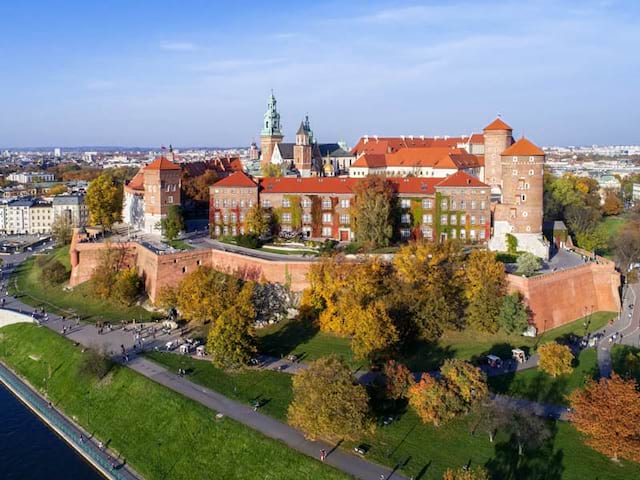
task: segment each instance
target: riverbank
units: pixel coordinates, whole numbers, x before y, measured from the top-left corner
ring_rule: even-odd
[[[322,480],[344,479],[349,477],[328,466],[292,450],[282,443],[268,438],[226,417],[219,418],[211,410],[160,385],[125,367],[114,365],[106,376],[100,380],[82,375],[79,370],[86,355],[80,347],[51,331],[31,324],[17,324],[0,329],[0,358],[18,374],[30,382],[37,391],[46,392],[54,407],[62,411],[117,454],[126,455],[127,464],[132,466],[143,477],[148,479],[159,478],[185,479],[200,478],[225,478],[262,479],[268,473],[271,478],[286,479],[314,478]]]

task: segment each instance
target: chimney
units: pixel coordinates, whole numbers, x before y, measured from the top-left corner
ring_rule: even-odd
[[[424,135],[420,135],[420,138],[423,142],[425,138],[425,136]]]
[[[378,135],[374,135],[374,137],[376,141],[377,144],[378,141]]]

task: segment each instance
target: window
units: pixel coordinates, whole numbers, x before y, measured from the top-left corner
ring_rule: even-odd
[[[410,236],[410,229],[404,228],[402,229],[400,229],[401,238],[404,239],[408,239]]]
[[[465,216],[464,214],[460,216],[460,225],[466,225],[466,214]]]
[[[475,225],[476,223],[476,218],[473,214],[470,219],[470,221],[471,225]]]
[[[528,176],[532,176],[534,175],[534,171],[532,168],[531,170],[529,170],[528,174],[530,175]]]
[[[291,226],[289,225],[284,225],[281,227],[281,231],[284,232],[291,232],[292,230]]]
[[[482,241],[483,240],[486,238],[485,230],[480,230],[479,233],[479,237]]]
[[[232,223],[236,223],[237,220],[236,213],[232,212],[230,215],[230,222]]]
[[[457,223],[457,217],[455,215],[451,215],[450,222],[451,225],[456,225]]]
[[[244,213],[240,213],[239,218],[240,222],[244,222],[245,220],[245,215]]]
[[[457,203],[456,200],[452,200],[451,203],[451,207],[454,211],[457,207]]]
[[[440,219],[441,221],[441,225],[447,225],[447,215],[441,215],[441,219]]]
[[[432,224],[432,215],[430,214],[423,214],[422,217],[422,223],[427,224]]]
[[[520,196],[520,200],[523,202],[527,201],[526,200],[526,196],[527,195],[523,194]]]
[[[323,223],[331,223],[332,221],[332,214],[330,213],[323,213],[322,218]]]
[[[253,207],[253,201],[251,198],[248,202],[248,207]]]
[[[486,205],[486,202],[485,201],[481,201],[480,203],[480,207],[481,209],[485,209]]]
[[[332,231],[331,227],[323,227],[322,230],[322,236],[326,237],[330,237],[332,235]]]
[[[466,232],[463,228],[462,230],[461,228],[459,236],[461,240],[466,238]]]
[[[214,206],[215,208],[219,208],[220,204],[219,198],[218,200],[217,197],[214,201]]]
[[[233,208],[237,207],[237,201],[235,198],[231,200],[231,207]]]
[[[343,208],[349,208],[350,204],[350,200],[348,199],[341,199],[340,202],[340,207]]]
[[[476,201],[474,200],[472,201],[471,202],[471,207],[469,207],[473,210],[476,209]]]
[[[516,176],[518,175],[518,171],[517,170],[513,170],[512,172],[512,176]]]
[[[476,230],[470,230],[470,237],[473,241],[476,237]]]
[[[287,212],[283,212],[285,213],[282,213],[282,219],[283,223],[291,223],[291,213]]]
[[[262,202],[262,206],[265,208],[270,208],[271,206],[271,200],[269,199],[263,199]]]
[[[523,217],[527,217],[528,216],[528,212],[527,211],[523,211],[522,214]]]
[[[282,206],[284,208],[290,208],[291,204],[290,203],[290,199],[286,197],[284,199],[283,197]]]
[[[323,198],[322,203],[322,208],[325,209],[330,209],[332,205],[331,203],[332,203],[330,198]]]
[[[517,215],[517,210],[515,208],[511,208],[510,211],[510,218],[515,219]]]
[[[225,209],[228,205],[227,200],[225,197],[222,202],[223,209],[224,207]]]
[[[456,238],[456,230],[451,230],[451,238],[454,239]]]
[[[441,209],[443,210],[447,210],[447,208],[448,204],[446,199],[441,201]]]
[[[240,207],[243,208],[245,207],[245,201],[243,198],[240,202]]]
[[[400,204],[401,208],[410,208],[411,204],[411,203],[410,199],[403,198],[400,200]]]
[[[515,163],[517,163],[518,159],[518,157],[517,156],[513,156],[512,158],[512,162]]]
[[[228,223],[228,214],[225,212],[223,216],[223,223]]]
[[[534,156],[530,156],[529,158],[529,162],[532,163],[534,163],[535,159]]]
[[[479,219],[479,223],[483,225],[485,224],[486,217],[484,216],[480,216]]]
[[[431,199],[423,199],[422,202],[422,208],[427,209],[431,209],[432,207],[432,203]]]
[[[345,225],[349,224],[350,220],[349,214],[341,214],[340,217],[340,224]]]
[[[422,234],[424,238],[431,240],[433,237],[433,232],[431,228],[423,228],[422,230]]]
[[[401,215],[401,223],[404,224],[408,224],[411,222],[411,218],[410,214],[406,213],[405,213]]]
[[[308,197],[304,197],[301,203],[303,208],[307,208],[311,207],[311,201]]]
[[[460,209],[465,209],[465,200],[460,200]]]
[[[302,219],[303,223],[311,223],[311,214],[307,213],[306,213],[302,215]]]

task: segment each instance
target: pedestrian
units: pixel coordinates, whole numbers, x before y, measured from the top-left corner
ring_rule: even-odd
[[[101,451],[102,450],[104,449],[104,445],[102,441],[99,441],[98,443],[98,447]]]
[[[325,461],[326,457],[326,453],[325,449],[321,449],[320,454],[320,459],[323,463]]]
[[[80,443],[84,443],[84,437],[81,433],[80,438]]]

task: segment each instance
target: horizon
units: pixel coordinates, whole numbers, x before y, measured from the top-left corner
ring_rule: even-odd
[[[478,132],[499,114],[514,128],[514,137],[525,135],[540,146],[639,145],[637,129],[639,113],[628,106],[640,103],[636,82],[638,68],[632,60],[640,41],[638,5],[630,1],[572,1],[557,5],[547,0],[524,4],[515,1],[449,2],[351,2],[345,5],[334,0],[307,5],[286,1],[268,5],[252,1],[240,7],[229,2],[213,5],[198,0],[182,5],[119,1],[97,6],[69,0],[61,6],[39,2],[1,6],[6,31],[0,46],[7,67],[0,81],[0,91],[7,92],[0,121],[0,143],[3,149],[47,148],[34,145],[145,148],[139,145],[222,145],[247,145],[258,139],[270,89],[276,94],[286,141],[292,141],[300,120],[308,113],[317,141],[326,143],[344,140],[351,146],[363,135],[459,136]]]

